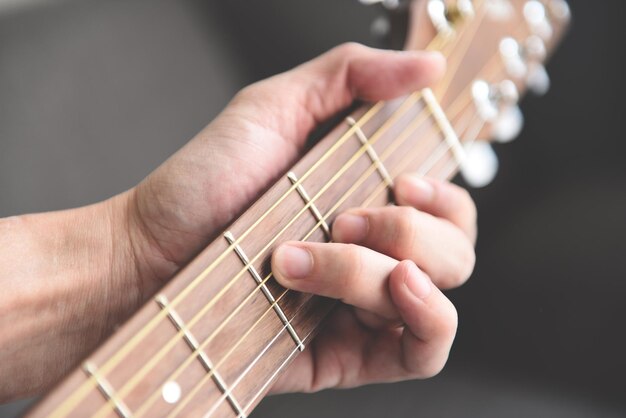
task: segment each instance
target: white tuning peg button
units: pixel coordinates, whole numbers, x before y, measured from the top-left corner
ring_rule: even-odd
[[[510,142],[518,137],[524,125],[524,117],[522,112],[516,104],[511,106],[508,106],[501,110],[497,119],[493,122],[491,134],[496,141],[502,143]]]
[[[497,174],[499,163],[496,155],[489,143],[482,141],[476,141],[465,146],[466,154],[463,164],[460,171],[465,181],[471,186],[477,188],[483,187],[491,183]]]
[[[546,94],[549,90],[551,84],[549,76],[544,66],[540,63],[534,63],[530,64],[526,80],[527,85],[530,91],[537,95],[542,95]]]

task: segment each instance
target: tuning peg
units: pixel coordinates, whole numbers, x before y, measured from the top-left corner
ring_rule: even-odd
[[[486,12],[491,19],[502,22],[507,21],[513,17],[515,13],[515,10],[511,4],[510,0],[486,0],[485,3]]]
[[[543,62],[546,58],[547,54],[547,50],[544,42],[538,35],[532,35],[527,38],[525,42],[524,53],[528,60],[537,61]]]
[[[513,37],[505,37],[500,42],[499,47],[499,51],[508,73],[512,78],[523,78],[527,72],[527,66],[522,53],[522,49],[518,42]]]
[[[542,38],[546,40],[550,39],[553,34],[553,29],[551,24],[549,21],[544,5],[538,0],[530,0],[525,3],[523,10],[524,17],[531,31]]]
[[[461,17],[465,18],[469,18],[474,17],[475,13],[474,7],[471,0],[457,0],[456,4],[455,5],[456,11]]]
[[[515,105],[519,100],[519,92],[514,82],[508,79],[504,79],[497,86],[497,98],[500,103],[504,105]]]
[[[445,4],[443,0],[429,0],[427,6],[427,12],[430,19],[433,25],[439,34],[445,37],[452,36],[455,32],[455,31],[447,17],[447,9]]]
[[[480,118],[486,122],[491,122],[498,116],[498,108],[494,102],[491,87],[485,80],[477,80],[473,82],[471,91],[475,107]]]
[[[517,138],[523,128],[524,122],[524,117],[518,105],[512,105],[506,107],[500,111],[497,119],[493,123],[491,129],[491,133],[493,137],[497,142],[504,143],[509,142]]]
[[[526,81],[529,90],[535,94],[540,96],[546,94],[549,90],[551,83],[550,78],[543,64],[535,62],[530,64],[528,73]]]
[[[551,16],[560,21],[566,21],[570,20],[571,16],[571,11],[569,6],[566,0],[551,0],[548,4]]]
[[[483,187],[491,183],[497,174],[499,163],[496,155],[491,146],[486,141],[479,141],[470,143],[465,146],[466,156],[460,171],[465,181],[471,186],[477,188]]]

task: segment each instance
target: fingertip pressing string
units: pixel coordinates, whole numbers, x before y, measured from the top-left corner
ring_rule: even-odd
[[[181,301],[196,286],[205,278],[208,274],[232,249],[236,245],[244,239],[269,213],[297,187],[297,184],[295,184],[276,202],[251,226],[219,257],[199,275],[172,301],[171,306],[173,306]],[[378,102],[370,108],[362,118],[352,127],[323,155],[321,159],[308,170],[299,180],[299,185],[306,178],[325,160],[331,155],[349,138],[364,124],[382,108],[384,102]],[[158,322],[166,316],[167,312],[161,312],[156,316],[142,329],[144,335],[136,334],[135,337],[125,344],[121,350],[104,363],[101,369],[101,373],[108,371],[114,367],[129,351],[141,341],[150,330],[156,326]],[[315,230],[320,227],[320,223],[330,216],[352,192],[358,188],[369,176],[376,169],[375,164],[371,164],[368,170],[350,189],[333,207],[324,217],[302,240],[307,240]],[[244,300],[227,318],[209,338],[212,339],[223,327],[227,322],[232,319],[241,308],[261,287],[265,283],[272,277],[271,272]],[[391,151],[381,155],[381,159],[385,158],[400,145],[400,141],[404,141],[411,134],[406,132],[409,127],[407,127],[394,142],[390,147]],[[262,316],[246,333],[235,345],[229,352],[218,364],[223,363],[234,350],[261,320],[266,314],[272,310],[273,306],[270,306]],[[369,145],[373,144],[382,134],[381,130],[383,126],[390,125],[389,121],[394,118],[392,118],[384,123],[369,141]],[[354,157],[345,165],[343,171],[337,174],[341,175],[364,151],[366,147],[365,144]],[[208,308],[201,310],[202,314],[206,313],[211,306],[224,294],[226,289],[217,294],[207,306]],[[419,97],[419,93],[412,93],[400,107],[402,108],[407,102],[411,102],[411,106],[416,102]],[[84,388],[80,388],[72,394],[74,395],[73,404],[76,405],[80,400],[80,394],[86,390]],[[173,373],[181,373],[184,367],[196,357],[198,353],[194,353],[189,358],[190,360],[185,362]],[[402,171],[415,157],[415,155],[407,154],[413,158],[404,158],[405,163],[400,164],[400,169],[395,171]],[[70,406],[69,398],[54,411],[58,413],[62,406],[66,405],[66,411],[71,411],[72,404]],[[250,264],[260,257],[263,252],[275,241],[275,239],[260,251],[254,259],[250,261]],[[247,264],[238,275],[231,279],[230,285],[241,276],[247,270],[248,266]],[[331,180],[328,185],[317,194],[311,201],[315,201],[335,180]],[[469,101],[471,105],[471,98],[464,105],[454,110],[456,114],[460,113],[467,105]],[[290,290],[285,290],[276,300],[274,303],[278,303]],[[306,205],[294,218],[292,222],[308,209]],[[83,387],[85,387],[89,390],[92,382],[89,380],[83,383]],[[370,204],[373,199],[371,196],[364,202],[364,207]],[[443,143],[439,145],[444,147],[444,156],[447,152],[446,145],[447,144]],[[376,195],[386,188],[382,187],[375,191]],[[204,383],[211,377],[208,373],[203,380]],[[148,408],[140,407],[138,411],[146,411]],[[180,338],[183,334],[179,333],[174,339]],[[458,99],[454,101],[453,106],[458,105]],[[189,327],[191,327],[192,323],[198,322],[191,320]],[[283,332],[287,325],[286,324],[280,332]],[[290,323],[295,319],[295,315],[289,322]],[[198,319],[202,316],[198,314],[194,319],[197,317]],[[251,402],[244,409],[244,410],[254,402]],[[207,341],[204,341],[202,346],[206,345]],[[413,123],[408,126],[417,126]],[[452,80],[447,79],[446,84]],[[278,237],[285,229],[275,237]],[[454,67],[458,69],[458,64]],[[400,114],[394,121],[401,116]],[[286,361],[292,356],[293,352]],[[242,375],[238,380],[244,377]],[[201,383],[196,386],[200,387]],[[121,389],[118,394],[122,393]],[[450,119],[454,119],[455,115]],[[454,171],[456,167],[451,169]],[[263,389],[258,393],[262,393]],[[191,399],[189,395],[187,397]]]

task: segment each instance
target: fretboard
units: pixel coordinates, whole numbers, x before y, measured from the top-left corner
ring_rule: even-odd
[[[267,192],[217,239],[204,250],[130,320],[31,412],[31,416],[94,416],[98,417],[185,416],[246,417],[267,392],[280,374],[310,342],[337,302],[328,299],[287,290],[272,278],[270,259],[273,250],[281,243],[292,240],[327,242],[336,216],[348,208],[364,206],[382,206],[393,202],[393,179],[403,172],[416,172],[424,176],[451,178],[464,160],[464,148],[485,133],[485,121],[471,92],[472,82],[478,77],[495,84],[506,76],[505,66],[496,54],[498,42],[511,31],[507,22],[498,22],[485,27],[480,42],[473,42],[482,14],[476,13],[476,25],[461,30],[470,39],[460,36],[448,44],[439,42],[447,48],[451,73],[440,85],[391,101],[361,106],[319,142]],[[516,36],[522,39],[532,35],[532,28],[522,25],[516,29]],[[471,43],[472,55],[481,59],[465,60]],[[515,80],[518,89],[523,91],[525,80]]]

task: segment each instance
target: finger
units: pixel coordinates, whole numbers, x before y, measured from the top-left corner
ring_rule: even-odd
[[[253,102],[263,110],[257,120],[270,129],[277,132],[301,145],[314,127],[348,106],[357,98],[368,101],[387,100],[418,90],[432,84],[442,76],[445,66],[445,58],[438,52],[398,51],[379,50],[352,43],[348,43],[335,48],[324,54],[292,70],[249,86],[237,95],[236,103]],[[290,109],[293,123],[285,123],[274,115],[284,113],[285,109]],[[288,95],[276,96],[277,91],[289,92]]]
[[[448,220],[463,230],[473,243],[475,242],[477,233],[476,221],[477,213],[475,205],[469,193],[464,189],[451,183],[413,174],[403,174],[396,179],[394,188],[396,201],[399,205],[409,205],[438,217]]]
[[[390,298],[387,284],[388,276],[399,262],[389,257],[366,248],[349,244],[327,243],[289,242],[277,247],[272,256],[272,270],[276,278],[283,286],[298,291],[315,294],[341,300],[345,303],[390,319],[398,318],[397,313]]]
[[[380,208],[363,208],[351,210],[336,217],[332,227],[332,237],[335,242],[352,243],[364,246],[398,260],[407,259],[413,261],[430,276],[439,288],[449,288],[458,286],[465,282],[471,274],[474,266],[475,256],[473,245],[460,229],[448,221],[410,207],[387,206]]]
[[[389,289],[392,300],[405,324],[405,328],[401,338],[401,354],[402,364],[407,373],[413,377],[423,378],[430,377],[438,373],[446,363],[456,332],[458,320],[456,310],[452,304],[432,283],[426,274],[422,273],[411,261],[403,261],[392,272],[389,279]]]
[[[354,313],[360,324],[365,326],[369,328],[378,330],[383,329],[398,328],[403,325],[399,317],[393,318],[386,318],[366,310],[358,308],[353,308]]]

